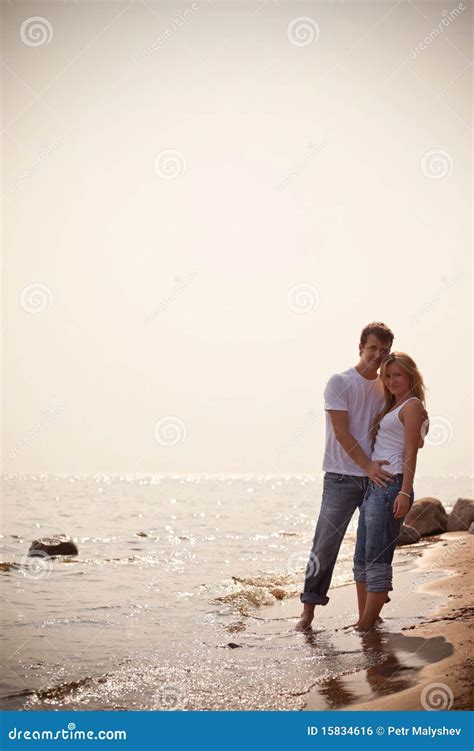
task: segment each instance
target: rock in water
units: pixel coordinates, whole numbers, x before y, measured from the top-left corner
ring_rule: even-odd
[[[413,544],[419,542],[421,538],[420,532],[413,527],[403,524],[397,541],[398,546]]]
[[[465,531],[470,529],[470,525],[474,522],[474,500],[466,499],[458,499],[455,504],[448,518],[447,531]]]
[[[36,551],[41,551],[46,553],[52,557],[62,555],[78,555],[78,548],[72,539],[64,534],[32,541],[27,555],[34,555]]]
[[[425,498],[415,501],[412,507],[407,514],[404,520],[405,525],[412,527],[419,532],[422,537],[435,534],[442,533],[447,531],[447,522],[448,516],[442,504],[439,500],[432,498]]]

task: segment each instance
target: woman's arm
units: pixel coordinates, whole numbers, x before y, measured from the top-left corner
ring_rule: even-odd
[[[394,516],[398,518],[403,516],[408,512],[410,498],[404,493],[411,494],[413,487],[413,483],[416,467],[417,455],[419,447],[424,410],[423,404],[419,401],[412,400],[405,405],[400,411],[399,416],[405,428],[404,460],[403,473],[403,481],[400,493],[395,502],[394,511]]]

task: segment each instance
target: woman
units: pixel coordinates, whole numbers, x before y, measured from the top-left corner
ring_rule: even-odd
[[[356,583],[359,612],[359,619],[355,626],[358,630],[365,631],[373,627],[377,621],[382,607],[392,589],[392,560],[403,519],[413,503],[414,497],[413,486],[418,448],[422,445],[421,432],[424,415],[425,389],[422,377],[414,361],[405,353],[393,352],[382,362],[380,374],[384,388],[385,406],[381,413],[375,417],[372,430],[373,460],[388,460],[383,468],[394,475],[385,487],[379,487],[370,480],[360,512],[354,561],[354,576]]]

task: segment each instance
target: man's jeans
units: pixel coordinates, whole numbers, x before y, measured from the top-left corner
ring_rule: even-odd
[[[380,488],[370,481],[364,502],[360,511],[353,568],[355,581],[365,582],[367,592],[386,592],[392,590],[392,563],[394,552],[403,522],[403,518],[396,519],[393,514],[394,502],[403,484],[403,474],[396,474],[386,487]],[[414,491],[410,493],[409,505],[410,509],[414,500]]]
[[[340,547],[348,525],[356,509],[361,506],[368,486],[368,478],[359,476],[338,474],[331,472],[325,472],[324,479],[322,503],[306,571],[304,590],[300,595],[300,602],[326,605],[329,600],[327,596]]]

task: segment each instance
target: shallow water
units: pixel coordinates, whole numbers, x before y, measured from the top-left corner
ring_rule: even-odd
[[[354,637],[341,636],[332,627],[319,632],[311,643],[293,630],[306,563],[320,502],[322,477],[221,476],[217,477],[45,476],[6,476],[2,478],[4,518],[0,555],[5,565],[1,571],[3,614],[1,649],[4,664],[0,696],[3,709],[301,709],[313,683],[369,667],[378,660]],[[62,532],[72,535],[78,546],[79,556],[47,560],[33,567],[25,556],[32,539]],[[332,585],[339,587],[352,580],[351,564],[356,516],[344,542]],[[396,552],[399,566],[416,552],[416,546]],[[435,480],[430,480],[417,496],[436,494]],[[353,592],[344,603],[346,622],[354,606]],[[468,493],[460,487],[449,500]],[[390,625],[401,627],[402,619]]]

